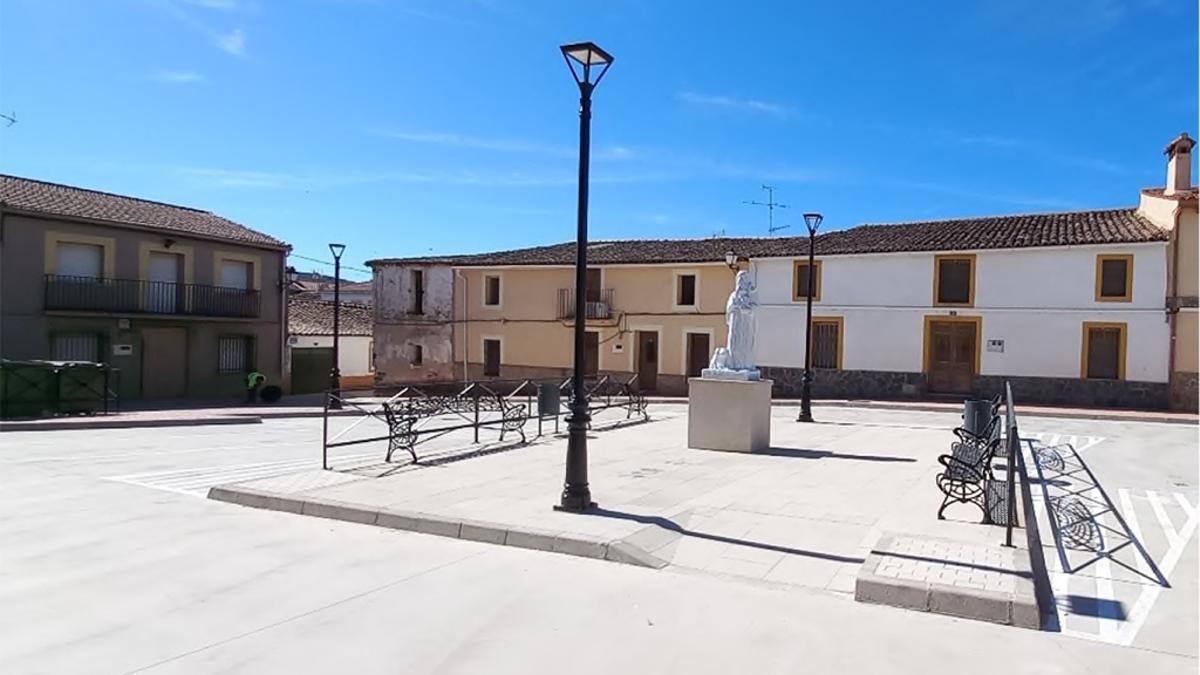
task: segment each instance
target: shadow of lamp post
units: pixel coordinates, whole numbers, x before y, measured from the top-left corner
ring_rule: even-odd
[[[345,249],[345,244],[331,243],[329,247],[334,259],[335,280],[334,285],[333,343],[333,362],[331,370],[331,395],[329,403],[329,409],[339,410],[343,408],[340,385],[339,347],[340,329],[340,261]]]
[[[580,90],[580,122],[577,227],[577,248],[575,278],[574,356],[566,464],[564,489],[557,510],[581,512],[594,507],[588,482],[587,440],[586,435],[589,420],[588,403],[584,386],[586,313],[584,302],[586,295],[588,185],[589,181],[591,98],[593,91],[605,74],[612,62],[612,56],[591,42],[562,45],[560,50]]]
[[[812,307],[815,278],[815,235],[823,219],[821,213],[805,213],[803,217],[809,233],[809,249],[807,269],[806,300],[806,321],[804,371],[802,379],[801,402],[800,412],[797,421],[802,422],[813,422],[811,407],[812,357]]]

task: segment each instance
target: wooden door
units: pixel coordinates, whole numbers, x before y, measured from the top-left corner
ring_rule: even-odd
[[[500,340],[490,339],[484,339],[484,377],[498,377],[500,374],[501,356],[501,344]]]
[[[970,393],[976,373],[975,366],[978,336],[975,322],[932,321],[930,326],[929,387],[931,392],[942,393]]]
[[[171,327],[146,328],[141,331],[142,339],[142,396],[147,399],[160,399],[179,398],[186,395],[187,368],[187,332],[185,328]]]
[[[641,391],[646,392],[653,392],[656,388],[658,365],[658,337],[657,332],[649,331],[637,331],[636,366],[638,377],[638,384]]]
[[[331,379],[330,375],[333,363],[333,348],[309,348],[297,349],[293,348],[291,352],[291,394],[302,394],[323,392],[329,388]]]
[[[585,374],[589,376],[596,375],[599,371],[599,332],[589,331],[585,333],[584,370]]]
[[[710,355],[710,342],[708,333],[687,333],[687,369],[686,376],[691,377],[699,377],[702,370],[708,366]]]

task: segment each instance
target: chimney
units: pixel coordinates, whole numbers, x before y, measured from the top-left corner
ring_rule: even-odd
[[[1188,136],[1186,132],[1182,132],[1179,136],[1166,146],[1164,153],[1169,156],[1167,178],[1164,195],[1171,195],[1191,189],[1191,151],[1196,142]]]

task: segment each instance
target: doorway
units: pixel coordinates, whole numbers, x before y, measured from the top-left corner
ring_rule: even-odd
[[[977,374],[979,327],[979,319],[956,320],[927,319],[926,341],[929,390],[934,393],[966,394],[971,392],[974,379]]]
[[[686,351],[686,377],[700,377],[703,369],[707,367],[710,359],[710,336],[706,333],[687,333]]]
[[[177,254],[154,251],[149,254],[148,305],[146,309],[150,312],[171,314],[177,311],[180,292],[182,288],[179,284],[183,260],[183,256]]]
[[[638,375],[638,387],[643,392],[651,392],[655,391],[657,383],[658,361],[659,357],[658,350],[658,334],[654,331],[637,331],[636,350],[636,367]]]
[[[584,373],[588,376],[595,376],[599,371],[599,343],[600,333],[593,331],[588,331],[585,333],[584,352]]]
[[[187,347],[187,329],[179,327],[161,327],[157,328],[146,328],[141,331],[142,341],[142,397],[148,399],[162,399],[179,398],[186,395]]]

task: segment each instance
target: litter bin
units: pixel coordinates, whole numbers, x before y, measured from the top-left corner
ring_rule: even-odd
[[[986,429],[992,418],[992,401],[987,399],[969,399],[964,401],[965,405],[963,416],[963,428],[967,431],[979,435]]]
[[[54,363],[57,399],[56,411],[60,414],[94,414],[103,408],[105,396],[105,376],[106,366],[100,363],[81,361]]]
[[[537,386],[538,410],[539,417],[553,417],[560,414],[560,409],[561,393],[557,384],[551,383],[539,383]]]
[[[54,367],[46,362],[5,360],[0,363],[0,418],[41,417],[47,410],[52,408],[52,398],[54,394]]]

